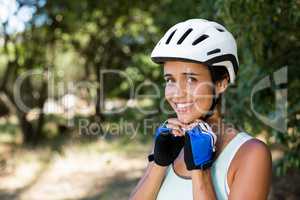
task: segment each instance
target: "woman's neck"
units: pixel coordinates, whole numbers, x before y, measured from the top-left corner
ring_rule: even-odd
[[[206,122],[210,125],[214,133],[216,134],[217,138],[216,147],[217,151],[217,155],[219,154],[226,145],[229,142],[235,137],[238,132],[235,128],[233,124],[228,124],[224,123],[224,121],[219,112],[215,112]]]
[[[210,125],[213,131],[216,135],[217,136],[217,140],[216,144],[217,154],[219,154],[221,149],[223,149],[226,139],[226,131],[228,127],[226,125],[223,121],[223,119],[220,114],[219,112],[215,112],[206,122]]]
[[[222,126],[223,127],[224,127],[223,120],[219,112],[215,112],[212,116],[207,119],[206,121],[211,127],[214,132],[217,136],[221,134],[222,136],[223,130]]]

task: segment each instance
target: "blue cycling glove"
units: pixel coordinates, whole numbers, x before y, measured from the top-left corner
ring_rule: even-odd
[[[184,155],[184,159],[188,170],[198,169],[202,169],[203,170],[210,167],[212,164],[215,150],[216,136],[212,131],[210,127],[207,123],[203,122],[198,122],[194,127],[189,130],[187,130],[185,136]]]
[[[154,150],[153,159],[155,163],[161,166],[167,166],[171,164],[177,157],[184,145],[185,138],[183,137],[176,137],[172,134],[171,133],[172,129],[167,127],[164,122],[160,127],[157,128],[155,136],[155,143]]]

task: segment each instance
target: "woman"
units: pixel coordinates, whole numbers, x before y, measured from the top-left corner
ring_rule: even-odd
[[[150,56],[154,62],[163,64],[166,83],[165,90],[165,97],[176,113],[177,117],[169,119],[157,129],[156,133],[153,153],[149,157],[149,163],[145,173],[132,193],[130,200],[171,200],[182,199],[186,200],[199,199],[210,200],[214,199],[247,200],[260,200],[267,199],[270,184],[272,163],[270,152],[264,143],[252,137],[244,132],[240,132],[222,121],[220,96],[226,91],[229,84],[234,83],[238,68],[238,60],[235,39],[221,24],[201,19],[192,19],[177,24],[170,28],[158,43]]]

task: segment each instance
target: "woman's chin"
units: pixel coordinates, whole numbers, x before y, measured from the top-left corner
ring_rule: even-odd
[[[183,123],[188,124],[194,122],[197,118],[198,117],[194,117],[188,114],[178,114],[177,112],[177,116],[178,120],[182,122]]]

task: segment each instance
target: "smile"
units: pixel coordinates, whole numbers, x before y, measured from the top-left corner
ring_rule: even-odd
[[[186,112],[192,107],[194,103],[192,102],[188,102],[190,103],[175,103],[176,111],[181,112]]]

